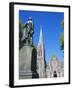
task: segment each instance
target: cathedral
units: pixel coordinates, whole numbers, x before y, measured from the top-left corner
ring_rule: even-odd
[[[43,42],[42,27],[40,30],[39,43],[38,41],[37,52],[37,71],[39,75],[39,78],[47,78],[45,77],[49,78],[53,78],[54,76],[54,78],[59,77],[63,77],[64,75],[64,64],[63,60],[62,62],[59,60],[58,59],[54,54],[51,59],[52,60],[48,60],[50,61],[46,64],[45,57],[45,52]]]

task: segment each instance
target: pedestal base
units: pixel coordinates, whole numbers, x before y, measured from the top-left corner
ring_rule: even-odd
[[[35,78],[39,78],[38,74],[35,72],[28,72],[22,71],[20,72],[19,73],[19,79],[28,79]]]
[[[38,78],[38,75],[36,71],[36,67],[37,63],[36,62],[37,60],[35,56],[37,55],[33,52],[33,47],[29,46],[24,46],[20,49],[19,56],[19,79],[25,79]]]

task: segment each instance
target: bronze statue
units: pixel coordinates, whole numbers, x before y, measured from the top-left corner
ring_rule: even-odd
[[[24,29],[22,31],[21,29],[19,33],[21,33],[21,35],[19,35],[20,40],[19,41],[19,48],[20,48],[24,45],[32,45],[33,43],[32,38],[34,31],[34,27],[33,22],[31,17],[30,16],[28,20],[24,25]]]

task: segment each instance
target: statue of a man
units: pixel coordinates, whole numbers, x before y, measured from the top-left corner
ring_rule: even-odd
[[[27,40],[28,44],[32,45],[33,41],[32,40],[32,35],[33,37],[34,29],[33,31],[34,27],[33,22],[31,17],[29,17],[29,19],[26,24],[27,24],[26,32],[27,34]]]
[[[28,21],[25,23],[23,33],[21,40],[21,41],[23,44],[24,45],[32,45],[33,43],[32,38],[34,31],[34,27],[33,22],[31,17],[29,17]]]

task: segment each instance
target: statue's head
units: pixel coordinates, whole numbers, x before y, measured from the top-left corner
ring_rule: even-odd
[[[32,17],[29,17],[29,20],[32,20]]]
[[[27,20],[27,24],[28,28],[27,27],[28,33],[29,31],[31,35],[33,33],[33,24],[32,17],[29,17],[28,22]],[[31,32],[32,30],[32,33]]]

